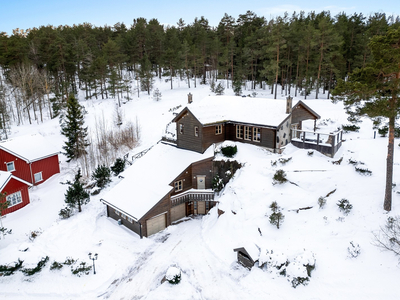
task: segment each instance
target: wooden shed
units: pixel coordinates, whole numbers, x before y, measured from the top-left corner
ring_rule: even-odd
[[[259,249],[254,245],[248,245],[250,246],[246,246],[247,250],[243,247],[233,249],[237,254],[237,261],[243,266],[249,269],[250,270],[255,264],[258,260],[259,256]]]

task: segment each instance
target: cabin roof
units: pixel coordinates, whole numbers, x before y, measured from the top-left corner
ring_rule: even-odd
[[[228,121],[277,127],[290,115],[286,113],[286,99],[253,98],[234,96],[209,96],[199,101],[188,104],[187,109],[204,125],[219,123]],[[319,115],[317,114],[300,100],[293,99],[292,106],[294,107],[300,103],[319,119]],[[176,122],[181,116],[185,109],[172,121]]]
[[[233,251],[237,252],[241,252],[244,253],[250,257],[253,261],[254,262],[258,260],[259,258],[260,253],[260,249],[254,244],[250,243],[249,242],[246,246],[233,249]]]
[[[48,138],[46,138],[39,134],[33,135],[28,135],[10,139],[0,142],[0,148],[7,152],[28,162],[32,162],[51,156],[55,155],[60,153],[60,150],[51,143]]]
[[[11,179],[14,179],[24,183],[29,186],[32,186],[32,184],[12,175],[12,173],[10,172],[4,171],[0,171],[0,192],[2,192],[4,188]]]
[[[120,175],[124,177],[117,185],[104,195],[102,199],[117,208],[128,213],[137,219],[140,219],[145,214],[167,194],[173,189],[170,184],[174,179],[179,174],[192,163],[213,156],[212,146],[202,154],[192,151],[185,150],[161,143],[159,143],[152,148],[149,152],[135,162]]]

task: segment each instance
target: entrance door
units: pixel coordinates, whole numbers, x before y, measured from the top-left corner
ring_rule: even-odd
[[[200,214],[205,215],[206,213],[206,208],[205,201],[198,201],[198,214]]]
[[[197,189],[205,189],[205,180],[206,176],[204,175],[198,175],[197,178]]]

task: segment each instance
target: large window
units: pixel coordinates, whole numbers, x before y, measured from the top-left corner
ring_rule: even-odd
[[[15,166],[13,161],[11,162],[6,163],[8,173],[9,172],[15,171]]]
[[[7,196],[6,199],[10,203],[9,207],[15,206],[16,205],[22,203],[22,196],[20,191],[17,192]]]
[[[244,126],[244,139],[247,140],[251,140],[251,127],[247,126]]]
[[[180,181],[176,181],[175,184],[175,192],[180,191],[184,188],[183,187],[182,180],[178,180]]]
[[[236,138],[241,139],[243,139],[243,126],[239,125],[237,125],[236,128]]]
[[[179,124],[179,130],[180,134],[184,134],[184,124]]]
[[[222,125],[216,125],[215,128],[215,134],[218,135],[218,134],[222,134]]]
[[[34,176],[35,183],[39,182],[43,180],[42,173],[43,172],[38,172],[40,173],[35,173]]]
[[[253,141],[258,142],[260,142],[261,138],[261,129],[259,128],[254,127],[253,130]]]

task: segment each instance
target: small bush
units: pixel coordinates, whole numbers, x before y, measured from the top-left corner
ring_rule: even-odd
[[[273,225],[274,225],[279,229],[284,220],[284,215],[280,212],[281,208],[278,205],[276,201],[273,201],[270,206],[271,211],[272,209],[272,213],[269,217],[269,222]]]
[[[358,126],[353,124],[351,125],[342,125],[342,129],[346,132],[359,132],[357,131],[361,128]]]
[[[307,285],[309,281],[309,278],[307,277],[295,277],[291,282],[293,288],[295,288],[299,285],[301,284],[303,285]]]
[[[13,274],[13,273],[21,268],[23,264],[23,260],[22,262],[19,258],[17,263],[16,261],[14,265],[15,266],[0,265],[0,276],[9,276]]]
[[[75,263],[76,261],[76,260],[70,257],[67,257],[63,264],[66,265],[71,265]]]
[[[71,208],[69,207],[64,207],[64,208],[60,210],[59,215],[61,219],[67,219],[73,215],[73,212]]]
[[[286,177],[286,173],[281,169],[279,170],[277,170],[273,177],[273,185],[278,184],[282,184],[288,181],[288,179]]]
[[[314,152],[315,151],[308,151],[307,154],[309,156],[313,156]]]
[[[213,190],[216,192],[220,192],[223,189],[224,185],[223,180],[217,175],[216,174],[213,178],[212,183]]]
[[[387,133],[388,135],[388,130],[389,130],[388,126],[385,126],[381,128],[378,128],[378,132],[381,137],[386,137]]]
[[[319,197],[318,202],[319,208],[322,209],[324,208],[327,200],[325,200],[327,199],[323,197]]]
[[[77,275],[79,277],[83,275],[88,275],[89,273],[92,268],[92,266],[88,266],[87,267],[86,262],[81,262],[76,268],[72,267],[71,266],[71,270],[72,274]]]
[[[169,267],[169,268],[166,273],[166,277],[165,277],[167,281],[171,284],[178,284],[181,280],[181,271],[179,268],[175,267]]]
[[[348,248],[348,257],[353,258],[355,258],[359,256],[361,252],[359,244],[355,244],[352,240],[350,243],[350,246]]]
[[[62,268],[63,268],[63,264],[55,261],[51,264],[50,269],[51,270],[58,270]]]
[[[31,231],[28,235],[29,240],[33,241],[35,239],[40,235],[42,234],[42,230],[40,228],[39,230],[35,230]]]
[[[342,198],[344,199],[339,200],[337,204],[337,205],[342,212],[346,215],[348,215],[353,207],[352,204],[350,204],[349,200]]]
[[[359,162],[355,160],[354,161],[351,157],[349,160],[349,164],[351,164],[355,166],[359,164]]]
[[[232,157],[237,153],[237,147],[236,145],[234,146],[226,146],[221,148],[221,151],[224,156],[227,157],[231,158]]]
[[[381,249],[393,252],[395,255],[400,256],[400,216],[388,217],[385,226],[380,227],[379,231],[373,233],[375,239],[373,244]]]
[[[26,276],[31,276],[41,271],[48,261],[49,259],[48,255],[40,260],[35,268],[25,268],[21,270]]]
[[[372,171],[368,170],[370,169],[365,168],[361,168],[355,167],[355,170],[362,175],[369,176],[373,175],[372,174]]]
[[[117,158],[113,166],[111,166],[111,170],[115,176],[117,176],[124,171],[125,167],[125,160],[121,159],[122,158]]]
[[[100,165],[102,166],[98,166],[92,174],[92,179],[95,180],[96,180],[96,185],[100,188],[104,188],[107,184],[111,182],[111,173],[110,168],[109,168],[104,165]]]
[[[279,163],[282,163],[280,164],[284,165],[289,162],[292,158],[293,157],[288,157],[290,158],[280,158],[278,159]]]

